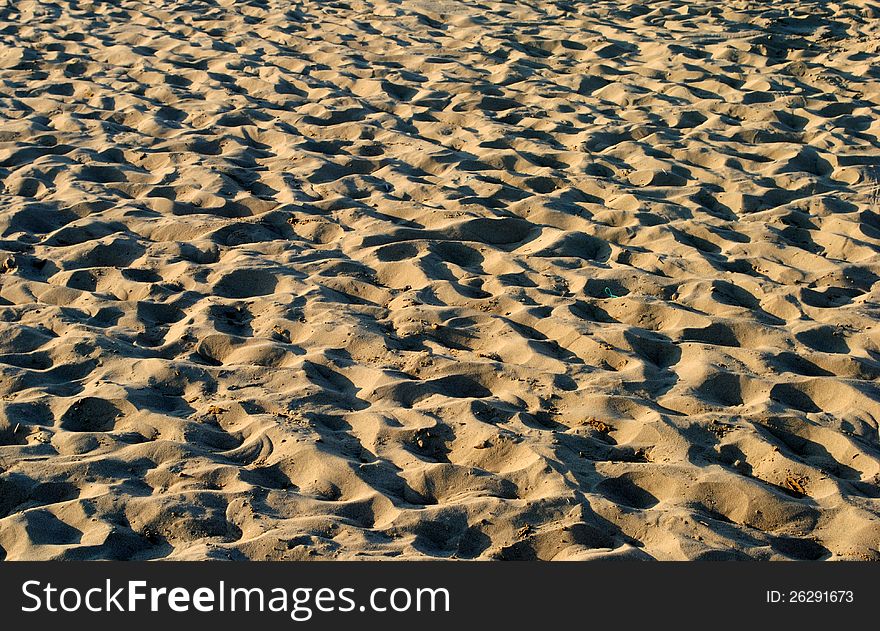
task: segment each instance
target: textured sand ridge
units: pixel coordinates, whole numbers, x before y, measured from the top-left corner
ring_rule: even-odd
[[[8,559],[236,559],[415,558],[506,559],[877,559],[880,536],[880,203],[880,2],[796,2],[310,1],[0,1],[0,557]]]

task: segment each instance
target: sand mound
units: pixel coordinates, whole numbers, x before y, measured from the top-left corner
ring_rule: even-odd
[[[120,2],[22,1],[0,5],[0,557],[10,559],[594,558],[719,559],[880,559],[880,306],[880,84],[877,63],[880,4],[873,2],[566,2],[205,0]]]

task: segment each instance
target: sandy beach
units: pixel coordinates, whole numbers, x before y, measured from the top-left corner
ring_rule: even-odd
[[[880,2],[744,1],[354,0],[0,1],[0,560],[132,559],[831,560],[880,560]]]

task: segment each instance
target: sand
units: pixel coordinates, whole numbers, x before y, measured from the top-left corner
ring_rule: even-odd
[[[80,1],[0,3],[0,558],[21,559],[880,559],[880,282],[880,2],[694,2],[408,1]]]

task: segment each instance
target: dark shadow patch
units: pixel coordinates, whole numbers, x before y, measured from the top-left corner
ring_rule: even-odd
[[[29,538],[34,545],[71,545],[80,543],[83,533],[79,530],[62,521],[52,514],[45,510],[36,510],[25,513],[25,529]]]
[[[771,537],[771,545],[775,550],[788,557],[797,560],[817,561],[829,557],[831,552],[815,540],[781,536],[781,537]]]
[[[660,500],[651,493],[637,485],[627,473],[619,477],[604,480],[596,486],[595,491],[601,494],[613,502],[635,509],[645,510],[658,504]]]
[[[682,330],[682,342],[700,342],[709,344],[733,347],[740,347],[740,343],[735,333],[728,325],[721,323],[714,323],[702,328],[686,328]]]
[[[218,295],[229,298],[245,298],[272,294],[278,281],[274,274],[265,270],[255,269],[240,269],[229,273],[219,280],[213,289]]]
[[[94,397],[86,397],[77,401],[67,409],[60,419],[59,426],[63,429],[74,432],[103,432],[112,431],[115,426],[116,419],[123,414],[117,406],[108,400]]]
[[[821,412],[821,408],[819,408],[810,396],[792,384],[782,383],[774,385],[770,392],[770,399],[784,405],[804,412],[811,413]]]

